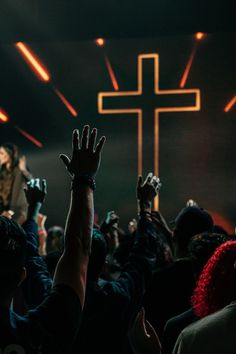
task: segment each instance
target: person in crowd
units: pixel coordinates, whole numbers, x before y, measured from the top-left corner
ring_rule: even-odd
[[[172,247],[172,233],[168,227],[166,222],[160,212],[151,210],[151,215],[152,221],[155,223],[158,230],[158,235],[159,235],[157,244],[156,255],[156,262],[153,271],[154,271],[170,264],[173,262]],[[113,255],[113,259],[116,264],[121,267],[125,264],[128,258],[129,254],[132,249],[135,238],[136,230],[137,226],[129,229],[132,230],[132,233],[130,232],[122,239],[118,246],[115,250]],[[135,224],[136,220],[137,219],[133,219]],[[132,220],[128,225],[132,222]]]
[[[91,233],[93,222],[93,187],[95,183],[94,179],[99,168],[101,157],[101,151],[105,142],[105,137],[102,137],[96,145],[97,130],[93,129],[90,136],[89,126],[85,126],[80,140],[78,129],[73,132],[73,143],[72,158],[70,159],[65,155],[60,156],[72,177],[71,200],[65,230],[65,242],[64,251],[57,265],[51,290],[40,305],[31,310],[23,317],[15,314],[11,307],[12,298],[16,288],[26,278],[25,263],[27,252],[27,235],[21,226],[14,221],[5,217],[0,216],[0,280],[1,284],[0,293],[0,347],[2,352],[31,353],[71,353],[71,346],[78,330],[81,317],[81,312],[84,305],[88,263],[91,246]],[[41,189],[37,181],[29,185],[26,194],[29,203],[28,216],[35,224],[35,212],[41,205],[45,195],[45,182]]]
[[[235,353],[235,335],[236,317],[235,318],[236,307],[236,241],[228,241],[217,248],[215,252],[205,266],[201,274],[192,299],[193,308],[196,315],[201,319],[183,330],[179,336],[174,349],[173,353],[180,354],[189,353],[193,354],[197,353],[206,354],[217,354],[224,353],[231,354]]]
[[[63,242],[64,228],[60,226],[56,225],[53,226],[52,226],[47,230],[46,245],[46,254],[48,254],[52,252],[62,252],[62,251],[64,247]]]
[[[205,232],[195,236],[190,240],[189,247],[189,255],[192,261],[196,281],[201,273],[203,268],[209,259],[213,254],[218,247],[224,243],[230,240],[230,236]],[[168,320],[165,325],[162,340],[162,354],[171,354],[177,339],[181,331],[190,324],[198,320],[199,316],[195,312],[192,307],[184,312]]]
[[[176,320],[182,320],[187,328],[183,331],[179,337],[176,345],[172,338],[166,338],[166,341],[171,340],[168,344],[161,343],[155,330],[149,322],[145,318],[145,313],[144,308],[139,312],[134,320],[130,330],[129,338],[135,353],[144,354],[171,354],[172,352],[177,354],[202,353],[206,354],[221,353],[234,353],[235,349],[234,329],[235,321],[236,278],[236,241],[228,241],[226,235],[212,234],[204,233],[193,237],[191,248],[193,254],[199,266],[205,264],[204,268],[201,274],[192,298],[193,310],[195,314],[195,318],[190,320],[190,316],[184,315],[177,316]],[[197,320],[195,324],[188,326],[188,324]],[[179,334],[175,334],[175,340]],[[206,264],[206,258],[209,258]],[[182,331],[178,328],[179,333]],[[213,256],[209,257],[213,252]]]
[[[11,215],[14,220],[21,224],[25,221],[26,218],[27,204],[24,193],[24,189],[26,182],[30,180],[32,176],[27,166],[25,156],[20,156],[18,148],[15,144],[9,143],[3,143],[0,147],[0,213],[7,216]]]
[[[175,220],[175,225],[173,231],[173,254],[175,259],[173,263],[168,266],[154,272],[150,286],[148,288],[144,298],[144,307],[146,311],[146,317],[153,326],[161,339],[166,321],[170,318],[187,310],[191,307],[191,298],[196,282],[195,274],[191,258],[189,257],[188,246],[190,239],[195,235],[205,231],[211,232],[213,227],[213,221],[211,215],[205,210],[195,205],[185,207],[180,211]]]
[[[151,208],[153,200],[160,188],[159,179],[151,174],[149,174],[143,183],[140,176],[137,189],[137,195],[139,206],[139,220],[134,244],[126,263],[122,269],[119,276],[116,280],[109,281],[100,279],[100,275],[105,261],[107,249],[107,244],[104,235],[100,230],[92,242],[92,250],[89,262],[88,271],[88,278],[83,316],[77,338],[73,353],[94,353],[94,343],[96,343],[96,351],[104,354],[108,353],[119,354],[128,353],[130,349],[128,339],[128,330],[132,317],[139,311],[146,286],[151,277],[152,270],[155,263],[156,253],[156,246],[158,238],[156,227],[151,218]]]

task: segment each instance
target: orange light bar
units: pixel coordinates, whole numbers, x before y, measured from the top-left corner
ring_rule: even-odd
[[[28,133],[24,130],[16,126],[14,126],[15,128],[16,129],[25,137],[35,145],[40,148],[44,147],[43,146],[43,144],[30,134]]]
[[[198,40],[201,40],[206,37],[206,34],[202,32],[198,32],[195,34],[195,38]]]
[[[184,88],[190,72],[192,65],[196,52],[197,46],[194,46],[194,47],[189,58],[186,66],[182,77],[180,83],[180,88]]]
[[[113,87],[115,91],[118,91],[119,89],[118,83],[113,70],[110,62],[108,58],[106,57],[108,56],[105,56],[105,60],[107,68],[110,78],[112,82]]]
[[[54,91],[59,98],[66,107],[73,117],[77,117],[78,115],[77,111],[74,108],[70,103],[65,97],[58,89],[54,88]]]
[[[236,102],[236,94],[229,102],[225,107],[224,110],[224,112],[229,112],[233,106]]]
[[[105,44],[105,39],[103,38],[97,38],[95,41],[96,45],[100,47],[103,47]]]
[[[0,110],[0,122],[5,123],[7,123],[9,121],[9,117],[7,116],[6,112],[4,112],[1,108]]]
[[[41,80],[47,82],[50,80],[50,76],[48,72],[43,65],[29,47],[25,44],[21,42],[17,42],[15,45],[16,47],[20,52],[26,61]]]

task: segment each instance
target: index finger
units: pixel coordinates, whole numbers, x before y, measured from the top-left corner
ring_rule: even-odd
[[[45,195],[47,192],[47,188],[46,179],[43,179],[42,182],[42,191]]]

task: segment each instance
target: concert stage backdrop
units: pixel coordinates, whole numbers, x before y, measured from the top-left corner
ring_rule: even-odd
[[[0,51],[1,84],[0,89],[0,142],[11,141],[18,145],[35,177],[46,178],[48,183],[48,195],[42,212],[48,215],[47,227],[58,223],[63,226],[69,202],[70,179],[58,157],[60,153],[71,153],[71,133],[74,128],[82,128],[85,123],[97,127],[100,133],[107,136],[101,167],[97,179],[97,188],[95,194],[95,208],[100,221],[108,210],[115,210],[121,217],[121,225],[125,230],[129,219],[136,217],[136,200],[135,191],[137,174],[153,171],[158,174],[162,182],[158,208],[168,220],[172,219],[190,198],[212,212],[218,223],[224,222],[224,226],[233,228],[236,222],[235,214],[236,184],[236,77],[236,45],[234,33],[208,34],[199,33],[191,36],[165,36],[154,38],[116,39],[101,39],[79,42],[15,43],[1,44]]]

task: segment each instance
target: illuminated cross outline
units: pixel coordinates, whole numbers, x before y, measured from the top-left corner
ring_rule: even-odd
[[[141,96],[143,92],[143,60],[150,59],[154,60],[154,93],[157,95],[195,94],[195,105],[189,106],[167,107],[155,108],[154,113],[154,175],[159,176],[159,112],[173,112],[200,111],[200,89],[187,89],[165,90],[159,90],[159,54],[155,53],[151,53],[149,54],[142,54],[138,55],[137,75],[138,79],[137,81],[138,89],[135,91],[111,92],[100,92],[98,95],[98,113],[103,114],[110,114],[137,113],[138,117],[138,174],[142,175],[143,155],[143,108],[126,108],[110,109],[103,108],[103,100],[105,97],[124,96]],[[158,211],[159,203],[158,197],[156,198],[154,204],[154,208]]]

